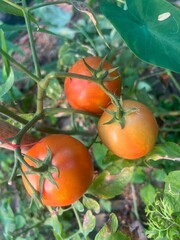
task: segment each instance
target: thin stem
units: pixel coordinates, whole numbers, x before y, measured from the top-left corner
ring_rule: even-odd
[[[166,71],[168,75],[171,79],[178,92],[180,92],[180,86],[178,82],[177,82],[175,78],[171,72],[171,71],[168,70]]]
[[[180,116],[180,111],[168,111],[170,112],[166,111],[168,112],[162,112],[156,113],[156,116],[162,117],[171,116]]]
[[[134,213],[138,221],[140,222],[140,219],[137,206],[137,200],[135,191],[134,186],[135,185],[131,184],[131,188],[133,197],[133,201]]]
[[[16,152],[14,152],[14,163],[13,170],[12,170],[10,178],[8,182],[8,185],[12,185],[12,181],[16,173],[18,166],[18,159],[16,155]]]
[[[38,84],[37,89],[37,100],[36,109],[36,113],[39,114],[42,112],[43,112],[43,100],[45,91],[46,90],[42,88],[40,84]]]
[[[80,232],[83,234],[83,227],[78,213],[76,209],[73,205],[72,203],[72,208],[73,210],[78,224]]]
[[[39,64],[37,55],[35,47],[35,43],[33,37],[31,24],[29,16],[29,12],[26,5],[26,0],[22,0],[22,4],[24,8],[23,7],[23,12],[25,20],[26,25],[29,38],[29,39],[31,50],[33,60],[36,74],[40,79],[41,77],[41,73]]]
[[[74,73],[66,72],[52,72],[48,74],[47,74],[45,78],[43,80],[41,84],[41,87],[44,89],[46,89],[51,79],[56,78],[67,78],[65,77],[74,78],[78,78],[84,80],[88,80],[100,85],[98,82],[100,79],[96,77],[88,76],[83,75]],[[115,79],[113,78],[107,78],[105,80],[107,81],[111,81]]]
[[[56,128],[52,128],[45,126],[40,126],[36,128],[39,131],[46,133],[53,134],[57,134],[57,133],[61,134],[74,135],[78,135],[88,137],[92,137],[96,134],[94,132],[86,131],[81,131],[74,129],[76,130],[71,129],[73,130],[61,130]]]
[[[77,114],[81,114],[94,117],[99,118],[99,116],[92,113],[91,113],[84,111],[78,110],[71,108],[47,108],[45,109],[44,110],[44,115],[46,116],[50,116],[56,114],[58,114],[62,112],[62,113]]]
[[[21,70],[21,72],[26,74],[27,75],[34,81],[37,83],[39,83],[40,79],[35,75],[30,72],[24,67],[20,64],[13,58],[8,54],[0,48],[0,53],[4,56],[16,67]]]
[[[37,229],[41,228],[39,227],[43,225],[44,221],[41,220],[40,222],[36,223],[33,225],[32,226],[15,230],[14,234],[13,232],[13,237],[15,237],[15,238],[20,236],[23,235],[23,234],[28,232],[34,228],[39,228]]]
[[[44,207],[40,198],[39,193],[32,185],[28,179],[26,175],[22,169],[20,168],[21,173],[22,175],[25,179],[27,183],[31,189],[32,193],[32,200],[34,200],[37,205],[37,206],[42,207]]]
[[[48,6],[48,5],[63,4],[63,3],[68,4],[72,4],[71,1],[65,0],[67,1],[63,0],[65,1],[61,0],[63,1],[57,1],[44,3],[35,5],[36,6],[29,7],[29,11],[33,11],[39,8]]]
[[[17,115],[13,112],[8,109],[2,105],[0,105],[0,114],[5,115],[5,116],[15,120],[20,123],[25,124],[28,122],[28,121],[21,117]]]
[[[14,137],[13,143],[17,144],[18,145],[19,145],[22,138],[27,131],[39,120],[43,117],[43,113],[40,114],[36,115],[35,115],[33,119],[26,124],[23,129],[20,130],[18,134]]]
[[[176,129],[172,128],[168,128],[164,127],[159,129],[161,130],[159,131],[165,132],[163,131],[168,132],[180,132],[180,128],[174,128]]]

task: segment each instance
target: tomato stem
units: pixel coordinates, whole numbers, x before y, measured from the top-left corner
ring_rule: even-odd
[[[137,206],[137,199],[134,186],[135,185],[131,184],[131,189],[133,197],[133,201],[134,213],[138,221],[141,222],[140,219]]]
[[[21,72],[26,74],[28,76],[34,81],[37,83],[39,83],[40,79],[35,75],[30,72],[24,67],[13,58],[3,50],[0,48],[0,53],[4,56],[16,67],[21,70]]]
[[[84,235],[83,231],[83,227],[78,213],[76,209],[72,203],[72,208],[73,210],[78,224],[80,232]]]
[[[28,179],[26,175],[22,170],[20,167],[20,169],[21,173],[24,178],[26,179],[27,183],[31,189],[33,194],[32,195],[32,200],[34,200],[37,206],[42,207],[44,207],[41,200],[39,192],[37,191],[36,190],[32,185]]]
[[[1,115],[5,115],[7,117],[17,121],[18,122],[23,124],[27,124],[28,121],[21,117],[16,114],[8,109],[2,105],[0,105],[0,113]]]
[[[71,108],[47,108],[45,109],[44,110],[44,115],[47,116],[52,116],[53,114],[57,114],[61,112],[63,113],[76,114],[81,114],[90,116],[94,117],[99,118],[99,116],[95,114],[80,110],[78,110]]]
[[[170,70],[166,70],[166,72],[171,79],[178,92],[180,92],[180,86],[178,82],[175,78]]]
[[[16,173],[18,166],[18,159],[15,152],[14,154],[14,162],[13,169],[11,173],[11,175],[8,181],[8,185],[12,185],[12,181]]]
[[[33,60],[36,74],[39,78],[40,80],[41,78],[41,73],[39,64],[37,54],[37,52],[35,48],[35,44],[32,32],[32,29],[30,20],[29,15],[29,11],[26,4],[26,0],[22,0],[22,4],[23,8],[22,8],[25,21],[26,25],[29,38],[29,39],[31,50]]]
[[[34,125],[38,120],[42,119],[43,115],[43,111],[42,113],[34,116],[31,121],[30,121],[20,130],[18,134],[14,137],[13,144],[20,145],[21,140],[25,133],[33,126],[34,126]]]

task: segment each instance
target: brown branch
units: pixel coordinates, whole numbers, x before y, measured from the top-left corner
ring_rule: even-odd
[[[13,143],[12,145],[11,139],[16,136],[16,135],[19,131],[20,130],[16,127],[2,120],[0,120],[0,147],[3,148],[10,150],[14,150]],[[26,133],[23,137],[21,143],[21,147],[20,147],[22,152],[24,153],[31,147],[31,143],[37,142],[38,141],[37,138],[36,138],[29,133]]]

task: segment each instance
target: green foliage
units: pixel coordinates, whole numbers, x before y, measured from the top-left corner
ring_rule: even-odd
[[[146,157],[146,160],[151,160],[155,161],[163,159],[171,160],[176,161],[174,160],[180,161],[180,146],[172,142],[165,142],[165,143],[157,145],[154,148]]]
[[[132,167],[124,167],[124,168],[120,170],[119,168],[119,164],[117,161],[115,164],[111,166],[107,169],[106,169],[97,176],[91,185],[89,192],[99,198],[107,199],[112,198],[122,193],[124,189],[124,188],[131,180],[134,168]],[[112,167],[113,171],[115,168],[117,171],[117,173],[113,173],[110,169]]]
[[[164,193],[163,197],[156,197],[155,201],[149,203],[148,202],[145,210],[148,218],[147,224],[148,226],[148,230],[146,231],[147,235],[150,239],[169,239],[174,240],[179,239],[180,233],[180,198],[180,194],[179,189],[180,185],[179,180],[180,175],[180,171],[174,171],[169,174],[166,178]]]
[[[76,1],[67,1],[66,7],[70,7],[68,11],[61,8],[61,4],[56,5],[52,2],[44,2],[36,0],[28,7],[22,4],[27,1],[15,1],[1,0],[0,5],[0,12],[23,18],[30,21],[22,25],[11,25],[0,23],[2,66],[0,70],[1,75],[0,86],[0,95],[1,105],[7,107],[9,111],[0,111],[0,117],[5,121],[20,128],[19,134],[23,135],[27,130],[24,120],[30,122],[35,117],[37,112],[43,108],[44,114],[43,118],[35,124],[30,125],[29,131],[39,138],[48,133],[57,133],[70,134],[81,140],[89,148],[93,158],[95,170],[95,176],[91,186],[83,197],[71,206],[60,208],[46,208],[38,209],[34,203],[29,209],[29,197],[25,194],[20,175],[20,171],[15,171],[12,187],[7,184],[12,171],[16,167],[13,154],[6,150],[0,152],[0,185],[1,189],[0,198],[0,232],[3,240],[67,239],[94,239],[131,240],[130,232],[126,234],[120,230],[125,220],[130,225],[136,219],[142,222],[148,239],[159,239],[175,240],[180,239],[180,202],[179,181],[180,177],[179,166],[180,157],[179,132],[180,98],[179,75],[163,69],[157,66],[180,72],[179,60],[180,12],[176,7],[164,0],[146,0],[122,1],[104,0],[100,1],[88,0],[84,2]],[[105,147],[97,136],[97,121],[99,117],[90,116],[86,113],[69,108],[64,93],[64,74],[76,60],[89,55],[107,56],[108,61],[119,67],[119,71],[122,78],[123,90],[123,98],[136,99],[149,107],[159,122],[159,134],[156,146],[143,158],[133,161],[127,161],[116,156]],[[42,35],[54,37],[57,41],[55,48],[51,49],[45,49]],[[113,209],[117,200],[119,209]],[[9,137],[0,141],[12,141]],[[130,204],[130,210],[125,208]],[[144,210],[147,216],[144,220]],[[26,56],[26,49],[30,50]],[[55,53],[51,59],[51,52]],[[121,200],[128,204],[121,204]],[[42,53],[43,58],[39,59]]]
[[[131,239],[122,233],[123,232],[118,231],[118,222],[117,218],[115,214],[111,213],[109,217],[108,221],[101,229],[97,235],[96,234],[95,240],[99,240],[103,239],[112,240],[110,239],[115,240],[121,239],[124,240],[129,240]]]
[[[136,1],[127,0],[121,7],[106,0],[102,0],[101,3],[101,9],[102,13],[106,16],[116,29],[121,35],[129,47],[139,58],[149,63],[163,67],[171,70],[176,72],[180,72],[180,67],[179,63],[180,61],[178,58],[180,54],[178,52],[180,51],[179,44],[180,31],[179,24],[180,14],[179,9],[174,6],[168,2],[163,0],[149,0],[145,1],[141,0],[134,0]]]

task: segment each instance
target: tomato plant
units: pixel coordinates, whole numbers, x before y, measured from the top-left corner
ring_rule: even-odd
[[[78,78],[67,77],[65,80],[65,83],[64,87],[67,100],[72,107],[79,110],[82,110],[96,114],[100,114],[104,111],[100,108],[105,108],[110,103],[110,99],[108,96],[96,82],[90,81]],[[102,60],[103,59],[99,57],[92,56],[82,59],[81,59],[74,63],[70,69],[69,68],[69,73],[74,73],[83,75],[88,76],[92,76],[92,74],[88,68],[85,64],[84,61],[92,68],[96,70],[99,66]],[[111,81],[104,81],[104,84],[110,92],[119,95],[121,87],[121,80],[118,76],[118,72],[116,71],[108,74],[108,76],[112,78],[117,77],[117,78]],[[102,68],[104,70],[109,70],[113,68],[113,67],[109,62],[105,61]]]
[[[130,113],[124,114],[125,120],[125,126],[123,129],[118,121],[111,123],[107,124],[112,118],[111,114],[105,111],[102,115],[98,123],[98,132],[101,139],[104,144],[115,154],[123,158],[128,159],[136,159],[141,157],[147,154],[151,150],[155,143],[157,137],[158,131],[158,126],[155,118],[150,110],[146,106],[139,102],[132,100],[124,100],[123,105],[124,113],[129,109],[135,108],[136,110]],[[106,109],[109,111],[116,112],[116,106],[112,104]]]
[[[30,157],[36,158],[43,162],[47,154],[48,148],[49,148],[52,154],[52,158],[51,162],[59,171],[59,176],[57,172],[53,172],[52,175],[57,185],[57,186],[51,182],[47,179],[44,179],[43,187],[42,192],[42,204],[49,206],[64,206],[69,205],[73,203],[81,197],[85,192],[91,183],[93,176],[93,165],[90,154],[86,148],[82,143],[70,136],[61,134],[55,135],[50,135],[46,137],[41,140],[30,149],[28,151],[26,155]],[[32,196],[32,189],[28,183],[26,179],[27,178],[36,191],[40,191],[40,178],[38,174],[26,174],[26,178],[24,176],[22,177],[24,185],[28,193]],[[24,157],[25,161],[30,165],[36,167],[35,163],[27,157]],[[26,166],[22,164],[22,169],[25,174],[28,170]]]
[[[113,0],[93,1],[95,0],[78,1],[0,0],[0,7],[0,76],[0,148],[6,148],[0,152],[0,230],[2,239],[97,239],[122,239],[126,240],[140,238],[176,240],[180,234],[179,178],[180,144],[179,132],[180,100],[178,96],[180,92],[179,76],[180,70],[179,52],[180,20],[179,1],[153,0],[129,0],[123,1]],[[33,204],[28,208],[29,202],[27,191],[36,203],[42,202],[44,207],[38,208],[39,204]],[[120,94],[126,99],[135,99],[138,101],[126,100],[121,105]],[[102,143],[97,138],[97,122],[100,117],[98,128]],[[157,116],[159,125],[159,135],[156,120],[148,108]],[[23,180],[16,176],[21,172]],[[154,145],[158,133],[158,144]],[[71,137],[76,136],[82,143]],[[14,155],[9,154],[8,150],[13,151]],[[136,161],[127,161],[127,159],[136,159]],[[111,65],[118,66],[118,71]],[[50,135],[43,139],[45,133]],[[93,163],[89,153],[93,155]],[[102,56],[109,56],[105,60]],[[10,22],[4,19],[11,18]]]

